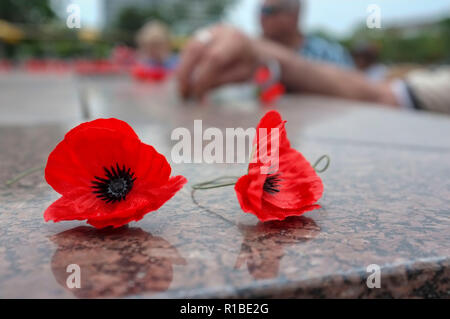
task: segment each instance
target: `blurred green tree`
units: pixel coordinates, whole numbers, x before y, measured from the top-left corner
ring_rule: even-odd
[[[135,32],[146,22],[150,20],[158,20],[170,25],[172,29],[179,33],[189,33],[203,24],[205,24],[220,20],[227,7],[236,0],[174,0],[169,3],[159,2],[153,4],[146,8],[132,6],[126,7],[119,12],[115,22],[112,23],[114,27],[131,32]]]
[[[419,24],[415,25],[388,27],[381,29],[368,29],[365,24],[361,24],[354,32],[351,36],[340,41],[349,48],[361,40],[375,44],[380,48],[380,61],[390,64],[403,63],[436,64],[446,63],[450,63],[450,18],[446,18],[439,21]]]
[[[55,14],[51,8],[48,0],[35,0],[31,1],[27,0],[0,0],[0,19],[2,19],[10,22],[21,23],[31,23],[36,24],[40,23],[47,22],[52,19],[55,18]]]
[[[35,0],[31,1],[23,0],[0,0],[0,20],[4,20],[11,23],[28,24],[37,24],[46,23],[54,19],[56,16],[51,8],[48,0]],[[0,56],[5,56],[9,58],[15,57],[19,52],[24,51],[17,45],[0,42]],[[33,52],[37,55],[41,54],[42,49],[36,41],[27,41],[26,46],[29,51]]]

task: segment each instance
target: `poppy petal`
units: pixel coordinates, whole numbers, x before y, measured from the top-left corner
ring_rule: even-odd
[[[235,186],[235,191],[239,202],[241,207],[244,212],[251,213],[255,215],[259,218],[265,219],[270,217],[262,208],[262,194],[263,190],[264,176],[260,175],[261,179],[257,180],[252,179],[251,175],[245,175],[239,178]]]
[[[87,128],[100,128],[113,130],[114,132],[119,133],[123,135],[139,139],[137,135],[131,126],[127,123],[121,120],[113,118],[106,119],[100,118],[102,119],[98,119],[80,124],[66,133],[65,138],[70,138],[73,134],[78,132]]]
[[[280,147],[290,147],[290,143],[287,137],[287,134],[284,125],[286,121],[283,120],[279,112],[275,110],[270,110],[263,116],[258,125],[256,129],[256,136],[259,140],[260,129],[267,129],[267,135],[270,135],[272,128],[278,128],[279,130],[280,143]],[[259,141],[254,141],[257,142]]]
[[[48,184],[58,193],[62,194],[70,192],[87,190],[90,186],[90,179],[92,176],[81,164],[73,153],[66,140],[62,140],[50,154],[48,158],[45,170],[45,178]]]
[[[245,175],[241,177],[240,177],[236,183],[234,188],[239,202],[241,207],[245,212],[249,212],[252,211],[252,205],[249,198],[247,191],[251,180],[249,175]]]
[[[64,220],[82,220],[86,218],[83,214],[77,214],[74,210],[73,204],[73,200],[72,200],[67,197],[63,196],[54,202],[45,210],[44,215],[44,220],[47,222],[51,220],[57,222]]]
[[[285,123],[277,111],[269,111],[261,120],[257,127],[257,136],[254,142],[254,147],[257,151],[256,161],[254,156],[248,168],[248,174],[240,177],[235,186],[235,191],[241,207],[244,211],[256,215],[261,221],[282,220],[290,216],[297,216],[314,209],[321,208],[315,204],[323,194],[323,183],[313,168],[301,153],[290,147],[284,127]],[[278,128],[280,133],[280,142],[275,154],[271,149],[271,144],[276,136],[272,134],[273,128]],[[258,132],[262,128],[266,128],[269,132],[264,137],[264,132]],[[264,156],[264,152],[270,154]]]
[[[280,166],[276,175],[279,180],[277,190],[277,192],[272,193],[264,192],[263,199],[275,206],[284,209],[298,209],[305,206],[313,204],[322,196],[323,190],[323,185],[321,180],[313,168],[303,156],[303,155],[294,149],[290,149],[283,152],[280,156]]]
[[[167,184],[161,187],[155,188],[147,191],[145,196],[141,197],[139,203],[138,202],[139,207],[134,207],[130,210],[130,214],[127,214],[122,211],[113,213],[108,215],[89,218],[87,222],[92,225],[99,228],[110,226],[118,227],[133,221],[137,221],[143,218],[144,215],[150,212],[158,209],[166,202],[170,199],[187,183],[187,179],[182,176],[175,176],[170,178]],[[128,217],[120,217],[124,215]]]
[[[123,121],[116,120],[109,124],[109,120],[97,120],[90,122],[81,124],[82,129],[77,127],[71,130],[49,155],[45,171],[45,177],[48,184],[60,194],[64,194],[75,191],[80,188],[89,188],[94,176],[103,175],[103,167],[109,167],[117,164],[124,165],[131,167],[135,166],[135,161],[129,161],[133,159],[132,154],[136,153],[141,143],[133,131],[129,132],[130,127]],[[107,124],[105,129],[98,126],[102,123]],[[112,130],[115,125],[120,129],[117,132]]]
[[[63,196],[52,204],[43,214],[46,221],[52,220],[56,222],[64,220],[85,220],[96,227],[102,227],[111,226],[118,227],[132,221],[136,221],[142,219],[144,215],[159,208],[188,182],[182,175],[170,178],[171,168],[165,157],[157,152],[152,146],[142,143],[129,125],[122,121],[114,119],[101,119],[79,125],[67,133],[63,141],[59,143],[49,156],[45,172],[47,183]]]
[[[156,151],[152,146],[142,143],[141,143],[139,151],[138,159],[137,164],[135,168],[135,174],[140,177],[136,180],[136,184],[144,183],[146,187],[154,187],[166,184],[169,179],[171,173],[171,169],[170,165],[165,157],[161,154]]]
[[[130,199],[114,204],[108,204],[88,194],[71,198],[68,196],[63,196],[52,204],[44,213],[44,219],[47,221],[52,220],[55,222],[66,220],[82,220],[87,219],[89,224],[99,228],[110,226],[118,227],[132,221],[137,221],[143,218],[144,215],[161,207],[167,201],[175,195],[187,182],[186,178],[182,176],[176,176],[169,179],[168,183],[164,186],[145,191],[145,194],[139,194]]]
[[[75,156],[77,160],[90,174],[91,178],[95,176],[100,176],[104,174],[104,167],[108,168],[117,164],[124,165],[134,171],[137,165],[137,157],[134,155],[138,154],[142,143],[138,139],[126,137],[111,130],[100,128],[88,128],[78,131],[71,139],[66,139],[68,146],[72,151],[73,156]]]

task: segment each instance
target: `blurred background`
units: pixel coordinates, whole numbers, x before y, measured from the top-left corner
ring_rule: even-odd
[[[0,0],[0,68],[4,71],[20,68],[52,71],[90,70],[87,61],[102,61],[103,65],[97,65],[94,71],[105,72],[118,71],[117,64],[130,64],[138,41],[135,34],[147,21],[159,21],[169,26],[171,50],[177,54],[195,29],[220,21],[231,23],[254,37],[260,34],[259,13],[260,0],[71,0]],[[361,69],[367,69],[369,65],[380,64],[389,69],[389,76],[395,76],[418,65],[438,65],[450,63],[450,0],[423,1],[419,0],[340,0],[315,0],[304,2],[300,24],[303,32],[341,43],[352,53],[356,66]],[[373,3],[379,5],[381,12],[381,29],[370,29],[366,26],[367,6]],[[71,13],[67,11],[70,4],[76,4],[80,10],[80,28],[69,28],[66,21]]]

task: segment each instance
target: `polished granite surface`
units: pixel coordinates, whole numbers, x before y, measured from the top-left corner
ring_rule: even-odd
[[[238,175],[246,173],[244,164],[172,164],[173,175],[184,174],[190,181],[176,196],[157,211],[149,214],[141,221],[119,229],[96,230],[82,222],[45,223],[42,216],[46,207],[59,197],[46,183],[41,172],[28,176],[11,187],[0,184],[0,298],[21,297],[89,298],[94,297],[337,297],[450,297],[450,117],[441,115],[402,112],[341,100],[309,96],[290,96],[278,102],[278,109],[286,120],[290,142],[312,162],[326,152],[332,159],[330,168],[321,175],[326,190],[319,202],[323,208],[280,222],[259,223],[255,216],[241,212],[232,187],[192,192],[191,185],[220,175]],[[61,114],[49,121],[42,121],[42,114],[27,111],[31,104],[21,109],[23,102],[1,98],[0,114],[9,120],[0,121],[0,181],[5,181],[21,171],[45,163],[46,157],[67,130],[81,121],[80,114],[93,118],[114,117],[129,121],[143,141],[153,145],[170,160],[170,151],[175,142],[170,140],[170,132],[177,127],[192,128],[194,119],[203,119],[203,127],[254,127],[266,110],[249,102],[224,102],[214,105],[182,104],[175,96],[173,84],[154,86],[135,83],[126,78],[82,78],[59,83],[68,96],[59,103],[47,101],[49,93],[33,95],[37,107],[43,106],[42,113]],[[66,266],[77,263],[81,269],[81,288],[68,289]],[[374,263],[381,267],[381,288],[368,288],[366,267]],[[20,96],[29,90],[29,82],[12,86],[7,92]],[[87,101],[84,110],[72,109],[78,95]],[[0,79],[0,91],[5,91],[5,79]]]
[[[39,123],[48,123],[64,121],[68,119],[82,120],[82,110],[79,105],[79,98],[76,78],[69,74],[55,74],[43,75],[39,73],[26,74],[19,72],[0,73],[0,125],[18,125],[16,124],[29,125]]]

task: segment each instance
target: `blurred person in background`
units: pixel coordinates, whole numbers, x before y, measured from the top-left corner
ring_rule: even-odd
[[[344,67],[353,67],[353,62],[351,57],[347,50],[338,43],[329,41],[317,36],[305,35],[300,29],[300,19],[303,8],[302,0],[263,0],[262,4],[260,8],[260,21],[264,38],[275,42],[297,52],[304,57],[309,59],[332,63]]]
[[[138,32],[136,36],[136,41],[138,48],[138,61],[146,66],[156,68],[162,68],[166,70],[173,70],[177,64],[177,57],[172,53],[171,36],[169,29],[165,24],[155,21],[150,21],[145,24]]]
[[[365,73],[368,78],[373,81],[381,81],[386,79],[387,73],[387,67],[383,64],[379,62],[379,51],[378,47],[374,44],[366,41],[359,41],[353,47],[351,51],[355,65],[361,72]]]
[[[450,114],[450,67],[441,67],[433,71],[423,70],[417,70],[407,74],[403,80],[375,82],[368,80],[364,74],[355,70],[348,70],[326,63],[319,63],[306,59],[280,44],[263,39],[252,39],[233,27],[222,25],[217,25],[198,32],[196,36],[188,43],[183,52],[177,74],[180,92],[183,97],[191,97],[202,98],[209,91],[221,85],[232,83],[247,81],[251,79],[256,69],[269,61],[275,61],[280,65],[279,80],[292,91],[319,94],[388,105],[397,108],[426,110]]]

